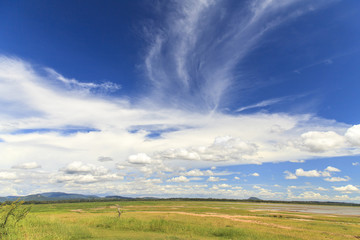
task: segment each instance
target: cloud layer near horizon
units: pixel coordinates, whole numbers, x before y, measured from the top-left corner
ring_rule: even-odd
[[[315,157],[346,156],[360,154],[360,149],[358,143],[359,125],[351,126],[310,115],[291,115],[284,113],[272,114],[230,115],[214,112],[207,114],[202,114],[175,109],[154,107],[144,109],[137,105],[133,105],[120,98],[108,98],[86,90],[72,89],[54,84],[51,76],[39,74],[30,64],[19,59],[0,56],[0,85],[1,93],[0,148],[1,170],[12,169],[3,179],[21,182],[31,171],[38,171],[36,179],[49,173],[53,183],[63,184],[67,186],[100,182],[121,181],[127,176],[131,179],[159,177],[170,182],[189,182],[191,174],[182,175],[181,171],[222,165],[259,164],[266,162],[278,162],[299,159],[310,159]],[[109,158],[113,161],[99,161]]]

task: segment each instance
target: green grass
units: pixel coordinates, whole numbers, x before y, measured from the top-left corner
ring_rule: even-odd
[[[262,207],[255,203],[244,204],[223,202],[179,201],[122,201],[120,202],[109,202],[46,204],[34,205],[30,213],[16,228],[11,230],[3,239],[84,239],[169,239],[173,240],[194,239],[255,239],[276,240],[301,239],[305,240],[320,239],[356,239],[360,234],[360,219],[355,216],[333,216],[318,214],[258,210]],[[121,217],[117,218],[117,205],[124,211]]]

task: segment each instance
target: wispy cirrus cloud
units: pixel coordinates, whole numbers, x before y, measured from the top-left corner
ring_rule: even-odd
[[[49,78],[53,78],[60,82],[64,84],[66,88],[70,90],[75,91],[86,93],[93,92],[93,93],[100,92],[113,92],[118,90],[121,89],[121,85],[111,82],[104,82],[100,84],[92,83],[91,82],[87,83],[78,81],[75,79],[69,79],[61,75],[61,74],[50,68],[44,68],[45,71],[49,74]]]
[[[145,26],[145,35],[150,45],[144,60],[145,71],[153,86],[153,95],[156,99],[166,103],[171,106],[209,111],[223,107],[234,97],[230,92],[236,89],[237,94],[250,86],[236,69],[244,58],[254,49],[264,35],[282,24],[305,14],[326,3],[326,1],[317,1],[319,2],[294,0],[288,1],[276,1],[260,0],[249,2],[230,3],[225,1],[208,0],[198,1],[185,0],[165,2],[157,5],[157,9],[162,9],[160,18],[165,20],[151,24]],[[249,108],[258,107],[276,103],[282,99],[272,99],[237,110],[242,111]]]

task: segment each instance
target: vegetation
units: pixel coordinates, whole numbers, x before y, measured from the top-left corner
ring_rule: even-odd
[[[24,207],[22,206],[24,202],[22,201],[18,201],[18,200],[11,203],[9,203],[5,202],[0,205],[0,238],[2,238],[7,235],[14,230],[16,226],[19,221],[26,217],[26,216],[29,212],[31,208],[32,207]]]
[[[264,204],[249,202],[201,201],[176,201],[155,200],[151,201],[123,201],[101,202],[63,203],[54,203],[34,205],[27,217],[18,223],[16,231],[10,231],[3,239],[88,239],[169,239],[173,240],[190,239],[266,239],[274,240],[301,239],[305,240],[316,239],[353,239],[360,238],[360,220],[358,216],[344,216],[329,214],[317,214],[290,212],[274,210],[264,210]],[[121,217],[118,216],[121,210]]]

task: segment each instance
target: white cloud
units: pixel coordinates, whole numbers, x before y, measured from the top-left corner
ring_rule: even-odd
[[[188,176],[203,176],[204,174],[203,172],[198,169],[194,169],[189,171],[185,174]]]
[[[175,177],[168,180],[166,181],[168,182],[172,182],[183,183],[191,181],[186,177],[184,176],[178,176],[180,177]]]
[[[306,161],[304,160],[290,160],[290,162],[297,163],[303,163]]]
[[[80,82],[75,79],[68,79],[63,76],[55,71],[55,70],[49,68],[45,68],[45,70],[49,73],[49,77],[57,80],[61,82],[68,88],[71,90],[79,91],[83,92],[88,93],[91,91],[107,91],[111,92],[119,90],[121,87],[120,85],[110,82],[105,82],[101,84],[90,83],[86,83]]]
[[[296,176],[305,177],[330,177],[331,175],[330,171],[331,172],[335,172],[339,170],[338,169],[331,167],[329,169],[329,167],[323,171],[314,170],[310,170],[306,171],[301,168],[297,169],[296,168],[295,174]]]
[[[206,114],[183,110],[158,108],[154,106],[146,107],[128,102],[119,98],[107,98],[92,94],[76,94],[72,91],[52,86],[51,79],[38,73],[30,64],[16,58],[0,57],[0,137],[1,167],[7,169],[11,166],[31,160],[42,166],[42,172],[30,178],[50,184],[50,178],[58,185],[47,186],[54,189],[65,188],[83,190],[77,184],[99,184],[105,181],[112,182],[107,187],[116,187],[123,177],[111,172],[118,166],[136,177],[141,177],[156,174],[163,179],[169,178],[168,173],[182,166],[192,169],[202,169],[209,168],[215,164],[219,166],[233,164],[245,164],[288,161],[292,159],[310,159],[314,157],[329,156],[302,150],[292,143],[301,138],[299,133],[314,131],[346,132],[351,126],[315,117],[307,114],[299,115],[257,113],[245,115],[229,115],[215,111],[210,114]],[[153,126],[159,125],[174,126],[177,130],[164,133],[160,139],[149,139],[147,135]],[[98,156],[109,156],[117,161],[117,165],[111,164],[114,169],[109,169],[99,165]],[[341,155],[354,155],[359,153],[359,149],[354,147],[341,152]],[[150,130],[131,132],[134,126],[148,126]],[[51,176],[60,166],[66,166],[55,176]],[[69,127],[81,129],[68,134]],[[30,181],[24,181],[19,186],[30,186]],[[211,176],[210,172],[202,170],[203,176]],[[212,177],[207,180],[223,180],[217,177]],[[214,176],[220,176],[220,173],[213,171]],[[282,131],[274,131],[274,126]],[[39,131],[39,129],[49,129],[46,131]],[[87,131],[83,129],[96,129]]]
[[[311,152],[323,152],[343,147],[345,146],[345,141],[343,137],[336,133],[332,131],[322,132],[315,131],[311,131],[305,133],[301,135],[303,147],[307,150]]]
[[[184,175],[189,176],[210,176],[215,174],[210,170],[206,170],[202,171],[198,169],[194,169],[189,171],[185,173],[184,174]]]
[[[240,180],[240,178],[236,176],[233,178],[236,180]]]
[[[354,166],[356,166],[360,165],[359,162],[355,162],[351,164]]]
[[[321,191],[328,191],[328,189],[322,187],[318,187],[317,189],[316,187],[316,190]]]
[[[241,80],[241,87],[246,89],[250,87],[248,82],[236,76],[236,66],[256,45],[265,34],[279,26],[283,23],[299,17],[325,3],[304,2],[297,4],[300,0],[284,1],[253,1],[249,4],[242,4],[241,9],[233,10],[231,15],[226,13],[226,2],[209,0],[199,1],[183,1],[166,2],[157,4],[157,10],[166,13],[164,17],[165,21],[161,26],[157,27],[149,23],[144,26],[144,36],[150,44],[144,59],[144,66],[147,75],[153,86],[153,94],[155,99],[174,106],[211,110],[221,106],[222,101],[227,94],[236,92],[233,83],[234,79]],[[239,110],[267,105],[277,101],[272,99],[246,107]],[[218,31],[219,27],[222,33],[219,37]],[[215,11],[220,8],[223,11]],[[197,91],[193,92],[194,86]],[[172,10],[168,10],[170,5]]]
[[[243,107],[240,108],[235,111],[239,112],[244,111],[250,109],[256,108],[269,106],[283,101],[287,99],[285,98],[273,98],[275,99],[271,99],[265,100],[255,104]]]
[[[288,171],[284,171],[284,172],[286,175],[285,174],[285,179],[297,179],[297,176],[294,174]]]
[[[164,182],[160,179],[147,179],[143,182],[152,183],[161,183]]]
[[[297,168],[295,174],[297,175],[295,176],[311,177],[321,177],[322,175],[322,173],[316,170],[313,170],[305,171],[301,168],[298,169]]]
[[[193,160],[214,161],[218,162],[229,161],[234,161],[248,158],[256,154],[257,150],[257,146],[252,143],[248,143],[238,138],[234,138],[230,136],[225,136],[223,137],[216,137],[213,143],[206,147],[199,147],[195,148],[193,147],[186,149],[169,149],[166,151],[157,154],[160,154],[156,157],[158,158]]]
[[[256,177],[260,176],[260,174],[255,172],[256,173],[249,174],[252,176]]]
[[[116,164],[116,168],[120,170],[126,169],[126,167],[124,165],[120,164]]]
[[[340,177],[336,177],[326,178],[323,180],[330,182],[334,182],[349,181],[350,179],[350,177],[346,176],[344,178]]]
[[[135,155],[130,155],[128,158],[128,162],[134,164],[151,164],[152,162],[152,160],[147,154],[143,153],[139,153]]]
[[[41,168],[41,167],[38,163],[34,162],[29,162],[25,163],[22,163],[14,166],[11,168],[18,169],[32,169]]]
[[[90,174],[98,176],[104,175],[108,173],[109,172],[106,168],[102,166],[98,166],[91,164],[84,164],[83,162],[77,161],[69,164],[64,168],[63,168],[60,170],[67,174]]]
[[[347,195],[336,195],[333,199],[337,201],[344,201],[351,200],[351,198]]]
[[[59,173],[52,176],[52,181],[57,183],[78,184],[86,184],[98,182],[115,181],[123,180],[124,178],[123,176],[113,173],[106,168],[102,166],[97,166],[93,164],[86,164],[80,161],[76,161],[69,164],[64,168],[61,168]]]
[[[340,172],[342,171],[337,168],[330,166],[329,166],[323,171],[334,172]]]
[[[59,175],[55,177],[54,176],[54,180],[60,183],[64,182],[66,183],[70,183],[85,184],[99,182],[109,181],[118,180],[123,180],[124,178],[125,177],[114,174],[109,173],[107,174],[97,175],[93,175],[89,173],[90,174],[83,174],[79,175],[75,174]]]
[[[0,180],[13,180],[17,179],[17,177],[16,173],[10,172],[0,172]]]
[[[220,181],[220,178],[218,177],[212,177],[212,176],[208,178],[207,181],[211,182],[215,182]]]
[[[330,197],[326,195],[322,195],[319,193],[311,191],[307,191],[305,192],[300,194],[297,198],[303,199],[314,200],[328,200],[329,198]]]
[[[357,125],[355,125],[348,129],[345,134],[346,139],[354,146],[360,147],[360,124]]]
[[[335,186],[331,187],[336,191],[338,191],[348,193],[357,192],[360,190],[357,187],[349,184],[349,185],[344,186],[340,187],[333,187]]]

